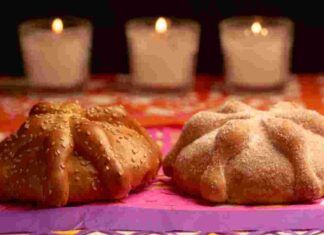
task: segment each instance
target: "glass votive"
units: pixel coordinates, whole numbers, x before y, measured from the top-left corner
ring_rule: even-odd
[[[82,89],[90,75],[90,59],[92,39],[92,26],[89,20],[72,17],[48,19],[37,19],[24,22],[19,27],[20,40],[24,63],[25,72],[28,78],[30,87],[38,91],[78,91]]]
[[[194,21],[185,19],[168,19],[161,17],[157,19],[151,18],[142,18],[130,20],[126,26],[126,32],[128,41],[130,68],[131,73],[132,85],[135,90],[158,91],[184,91],[189,89],[193,86],[196,67],[196,60],[199,46],[200,30],[199,24]]]
[[[225,74],[226,84],[228,88],[236,90],[270,90],[283,88],[289,77],[290,73],[291,50],[293,38],[293,24],[289,19],[272,17],[235,17],[221,21],[220,26],[221,44],[224,56]]]

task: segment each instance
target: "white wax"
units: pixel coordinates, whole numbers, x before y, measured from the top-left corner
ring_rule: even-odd
[[[253,34],[251,31],[247,36],[243,29],[232,29],[224,30],[221,34],[221,41],[224,54],[226,75],[226,79],[229,84],[244,87],[258,87],[262,88],[267,87],[274,87],[282,84],[289,74],[289,60],[290,40],[289,35],[286,29],[282,27],[278,27],[274,28],[267,28],[269,33],[265,36],[258,34]]]
[[[198,48],[199,35],[192,28],[183,26],[184,27],[179,26],[171,28],[165,33],[160,34],[154,31],[154,28],[136,28],[128,31],[130,54],[130,63],[133,82],[136,86],[170,88],[184,87],[193,83],[193,74],[195,70],[196,61],[195,61]]]
[[[76,86],[89,76],[89,52],[91,44],[90,40],[91,40],[90,32],[85,29],[71,29],[67,28],[61,34],[56,34],[49,30],[45,30],[26,35],[22,38],[22,47],[26,73],[30,82],[33,87],[59,88],[61,87],[68,88]]]

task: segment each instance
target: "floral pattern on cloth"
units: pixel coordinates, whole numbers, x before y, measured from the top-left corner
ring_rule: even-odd
[[[62,102],[68,100],[79,100],[84,106],[103,105],[123,105],[131,115],[138,119],[140,123],[147,127],[156,126],[181,125],[195,113],[202,110],[215,108],[228,99],[238,99],[255,107],[263,109],[279,101],[285,100],[299,103],[322,112],[321,97],[321,91],[322,78],[307,76],[294,77],[282,92],[255,93],[229,94],[220,89],[220,81],[212,77],[204,76],[200,76],[193,91],[182,94],[136,94],[129,92],[121,92],[111,90],[112,79],[95,79],[90,81],[88,88],[83,94],[76,94],[43,96],[35,94],[17,94],[13,95],[0,92],[0,131],[13,131],[22,123],[31,107],[36,103],[42,101]]]

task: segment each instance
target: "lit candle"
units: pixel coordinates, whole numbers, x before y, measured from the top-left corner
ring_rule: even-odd
[[[135,88],[150,90],[154,89],[159,90],[176,90],[187,89],[191,87],[193,83],[193,77],[195,69],[195,58],[198,51],[199,37],[199,25],[193,21],[185,20],[175,20],[172,22],[164,17],[160,17],[156,20],[150,19],[136,19],[127,23],[127,33],[130,55],[130,61],[132,81]]]
[[[23,23],[20,28],[22,49],[26,74],[28,77],[30,84],[33,88],[63,90],[77,89],[82,88],[86,80],[89,76],[89,58],[91,43],[91,26],[88,21],[75,18],[69,18],[65,19],[69,26],[65,27],[62,19],[57,18],[50,22],[50,28],[48,28],[49,20],[34,20]]]
[[[226,77],[226,81],[228,85],[235,88],[260,89],[271,89],[283,87],[289,76],[291,39],[292,23],[286,19],[266,18],[262,21],[252,21],[251,18],[231,18],[223,21],[220,26],[221,34],[221,41],[224,57]]]

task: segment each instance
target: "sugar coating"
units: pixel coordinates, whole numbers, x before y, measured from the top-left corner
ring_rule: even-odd
[[[268,111],[257,110],[239,101],[231,100],[218,109],[200,112],[195,115],[186,123],[178,141],[166,157],[163,163],[163,167],[165,174],[171,177],[178,188],[190,194],[199,196],[209,201],[219,203],[248,204],[276,204],[311,201],[322,197],[324,186],[324,117],[318,113],[288,102],[282,102],[275,105]]]

